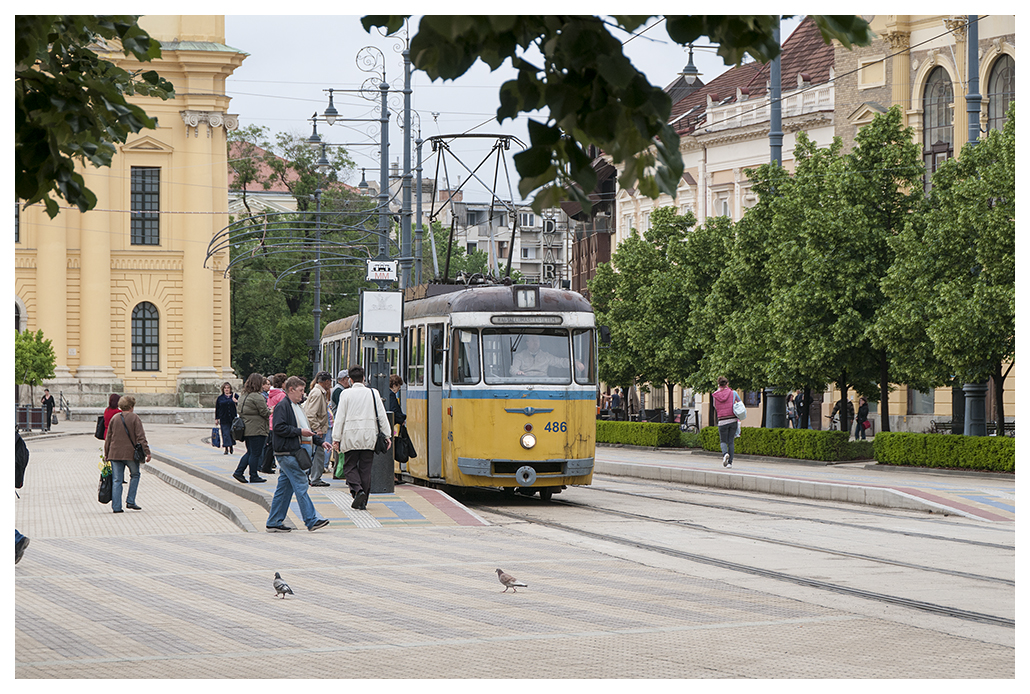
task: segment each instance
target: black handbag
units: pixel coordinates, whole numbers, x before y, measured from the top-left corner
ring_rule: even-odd
[[[245,438],[245,422],[243,419],[241,414],[239,414],[234,419],[230,427],[230,434],[233,439],[239,442],[243,442]],[[242,412],[243,403],[241,403],[240,409]],[[246,400],[246,396],[244,396],[244,403]]]
[[[373,392],[372,394],[373,398],[377,435],[374,451],[380,454],[386,453],[389,449],[390,445],[390,440],[382,431],[378,419],[378,412],[377,403],[378,399],[377,394]]]
[[[141,443],[134,443],[134,450],[133,461],[138,464],[143,464],[146,459],[146,453]],[[124,414],[121,414],[121,420],[125,429],[128,438],[132,442],[132,437],[124,420]]]
[[[102,471],[98,486],[98,502],[102,504],[110,503],[112,499],[113,476],[108,468],[106,476]]]
[[[104,440],[105,436],[105,429],[104,416],[100,414],[97,418],[97,422],[94,437],[100,440]]]
[[[271,439],[270,437],[266,440],[266,444],[263,449],[263,455],[262,459],[261,472],[267,474],[273,474],[275,471],[274,455],[271,443]]]
[[[297,450],[293,454],[299,465],[300,469],[306,472],[310,470],[312,466],[312,459],[306,448],[302,446]]]
[[[418,457],[405,425],[402,424],[394,444],[394,458],[397,462],[404,463],[410,459]]]

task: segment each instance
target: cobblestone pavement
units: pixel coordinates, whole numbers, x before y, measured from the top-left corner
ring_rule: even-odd
[[[85,437],[29,440],[32,455],[26,486],[16,504],[16,526],[34,540],[15,572],[15,678],[968,678],[1014,678],[1015,649],[792,599],[706,577],[688,569],[674,570],[525,532],[519,524],[352,527],[283,534],[249,533],[152,474],[143,474],[138,501],[144,510],[115,515],[95,501],[99,442]],[[499,566],[530,585],[503,593],[494,570]],[[277,599],[271,584],[278,570],[296,594]]]

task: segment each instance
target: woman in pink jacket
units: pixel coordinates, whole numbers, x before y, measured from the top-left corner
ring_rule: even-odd
[[[734,451],[734,441],[739,423],[738,419],[733,411],[734,402],[741,400],[735,391],[729,389],[728,380],[724,377],[719,377],[718,382],[719,388],[712,396],[715,409],[720,439],[720,447],[723,453],[723,465],[728,468],[732,466]]]

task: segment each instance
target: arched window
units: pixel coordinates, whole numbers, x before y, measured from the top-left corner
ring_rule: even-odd
[[[16,331],[21,332],[21,311],[20,307],[16,302],[15,309],[16,312],[15,317],[15,327]]]
[[[159,371],[159,321],[158,312],[155,306],[148,302],[142,302],[133,309],[131,323],[132,371]]]
[[[1008,55],[1003,55],[994,63],[988,79],[988,130],[993,129],[1001,130],[1004,126],[1006,120],[1005,115],[1014,96],[1015,87],[1014,68],[1014,59]]]
[[[925,172],[925,189],[929,192],[932,173],[936,171],[944,161],[953,156],[953,127],[952,110],[954,98],[952,85],[947,71],[943,67],[937,66],[929,74],[924,91],[923,102],[923,133]]]

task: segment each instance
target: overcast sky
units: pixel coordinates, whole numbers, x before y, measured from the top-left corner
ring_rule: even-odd
[[[355,57],[364,46],[377,47],[385,57],[387,80],[399,90],[403,87],[403,71],[399,40],[365,32],[358,16],[297,15],[255,16],[226,15],[226,43],[250,55],[226,82],[227,93],[232,97],[229,112],[239,114],[241,127],[253,124],[267,127],[271,133],[294,132],[308,136],[311,131],[310,116],[324,111],[327,104],[325,89],[358,89],[373,74],[359,70]],[[412,70],[412,109],[417,111],[423,140],[433,135],[465,133],[506,133],[528,143],[525,116],[497,124],[498,87],[516,73],[507,63],[493,73],[479,61],[458,80],[431,82],[425,74]],[[662,88],[672,82],[688,62],[687,50],[669,39],[662,24],[634,38],[616,35],[625,42],[623,50],[652,83]],[[379,179],[378,123],[318,124],[323,141],[337,143],[369,142],[366,146],[347,147],[358,167],[368,167],[367,178]],[[335,94],[334,101],[343,118],[378,118],[378,101],[369,101],[356,94]],[[494,141],[488,138],[453,142],[451,148],[467,168],[475,170],[489,154]],[[507,152],[507,174],[502,163],[497,176],[497,193],[500,198],[518,200],[518,176],[510,159],[517,149]],[[712,49],[695,48],[694,61],[706,83],[727,69]],[[488,187],[493,185],[495,162],[491,156],[477,173],[487,187],[473,185],[464,198],[470,202],[488,202]],[[396,117],[391,117],[389,162],[401,161],[403,143]],[[423,148],[423,177],[439,176],[442,187],[444,174],[427,144]],[[447,173],[452,187],[470,175],[455,159],[447,157]],[[795,19],[783,21],[781,36],[784,40],[799,22]],[[360,170],[344,179],[353,185],[361,180]],[[411,20],[411,34],[417,33],[417,20]],[[656,16],[646,26],[659,22]],[[416,165],[413,147],[412,168]]]

